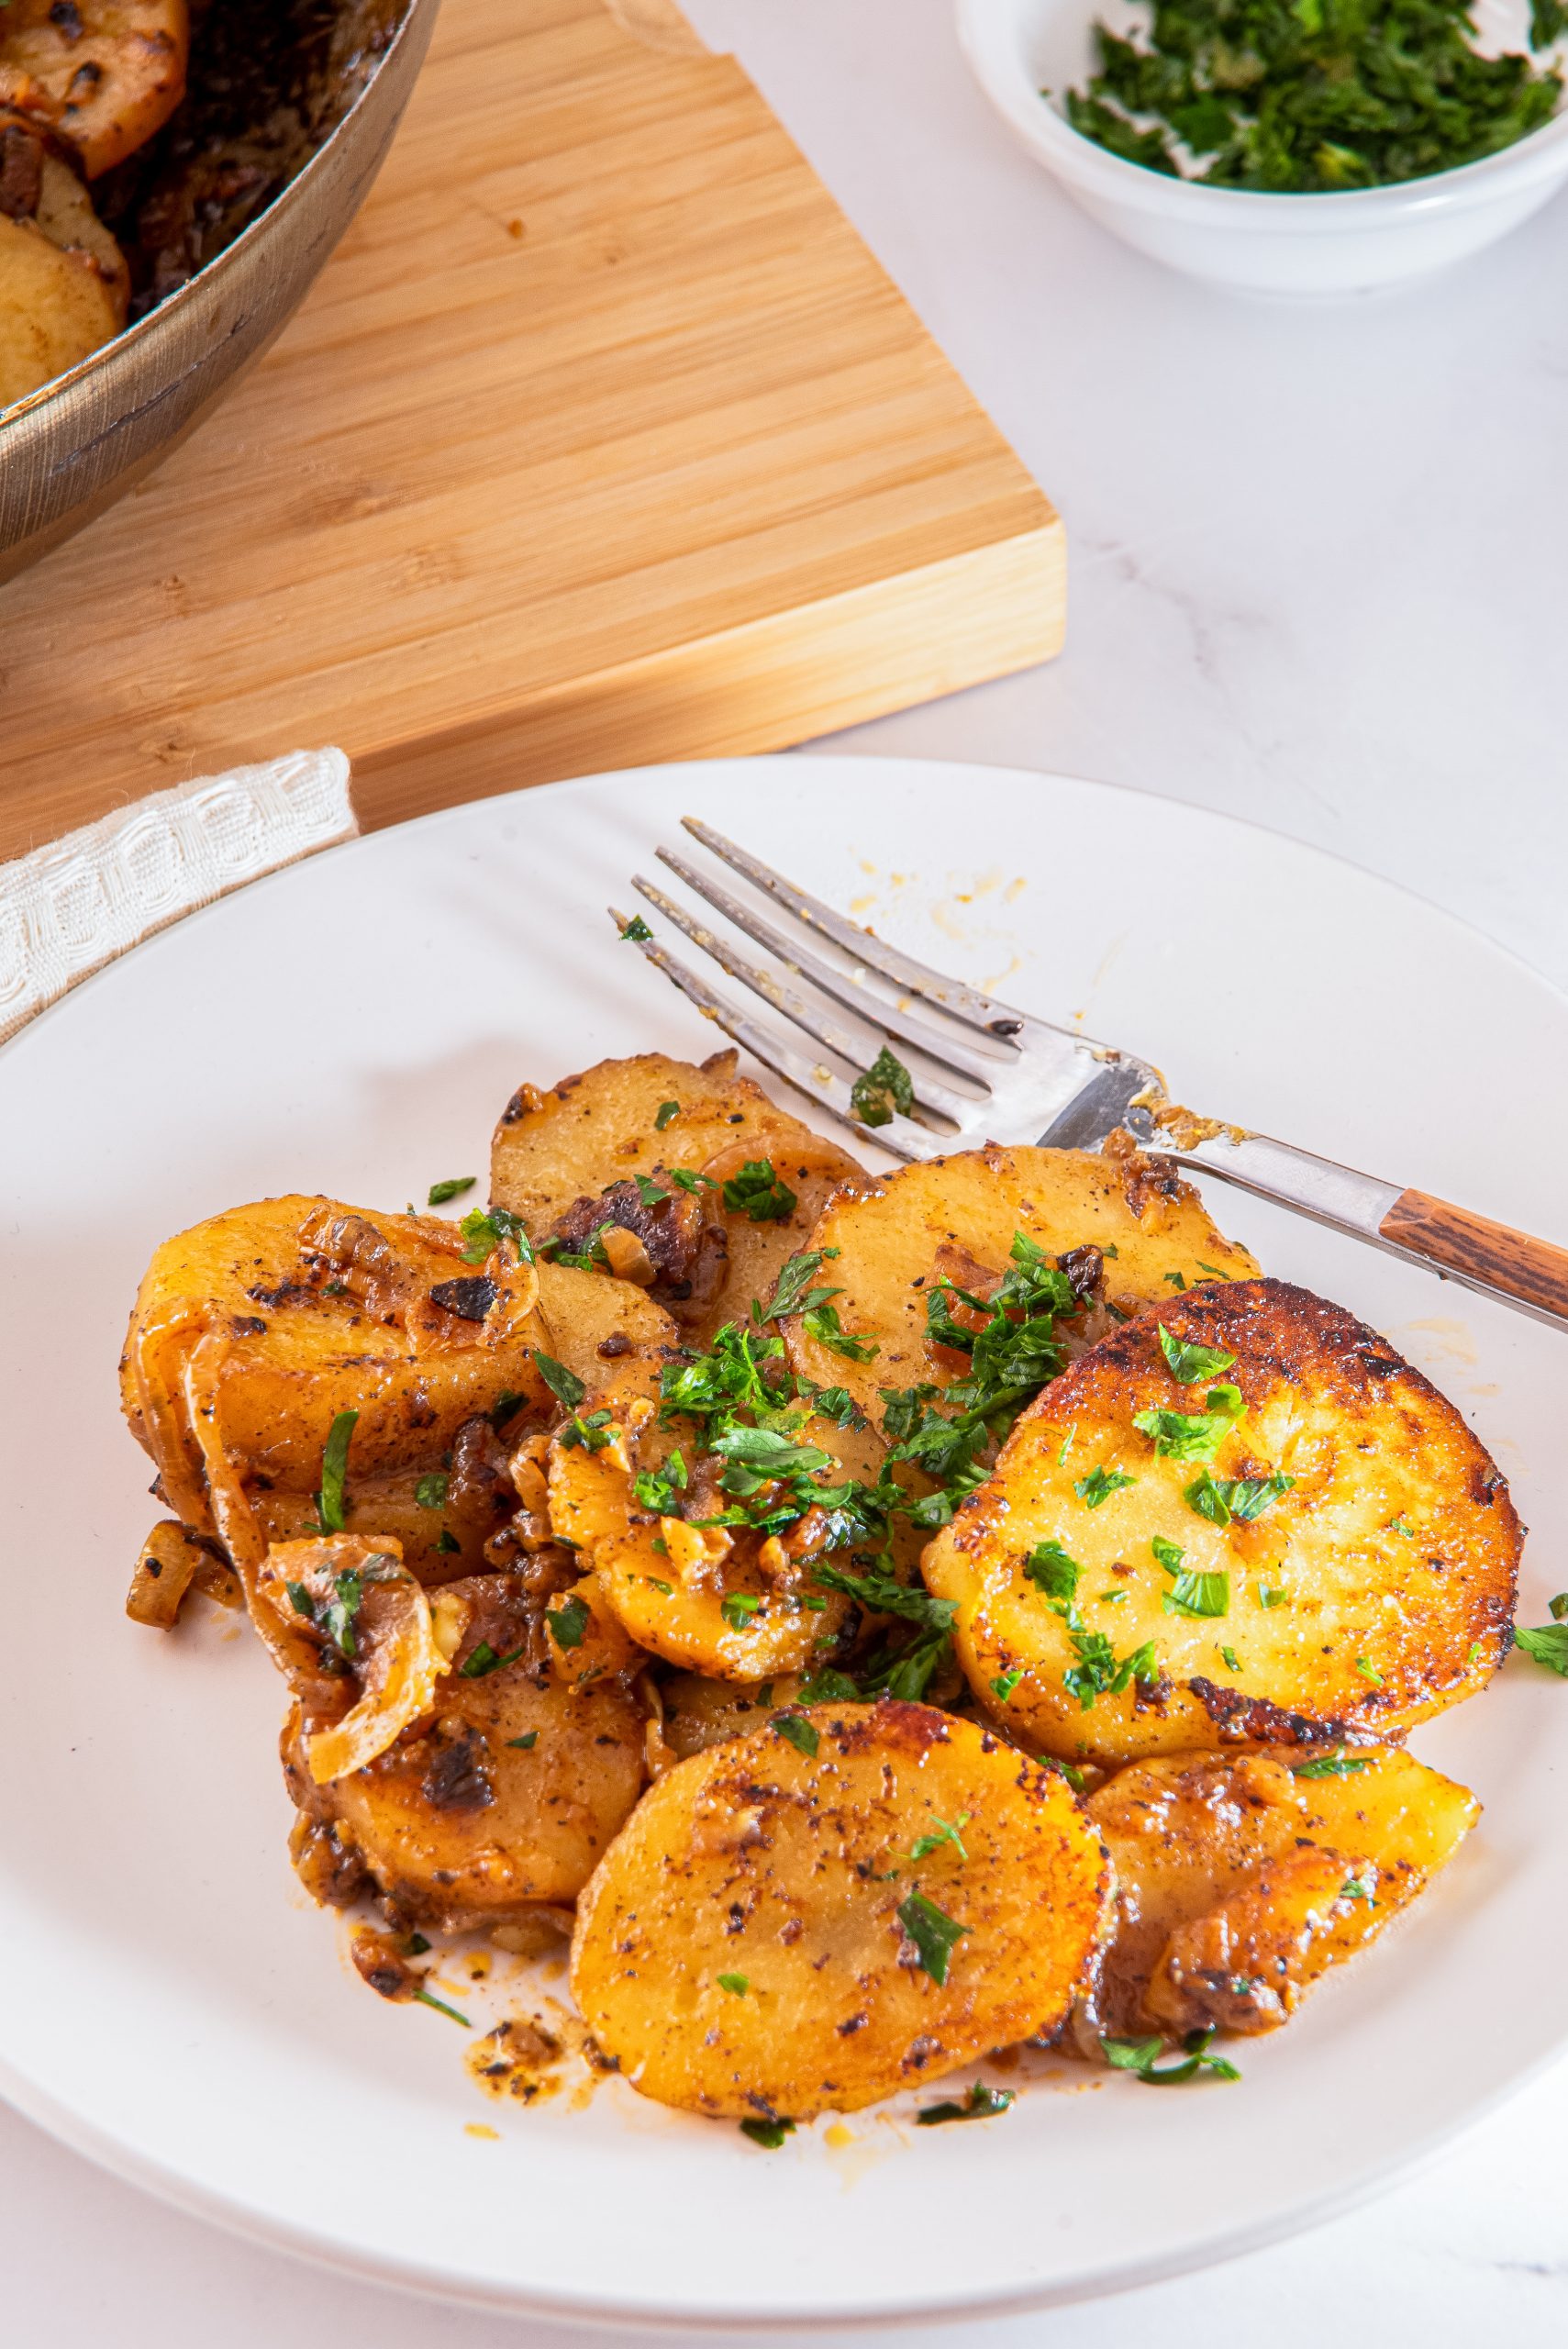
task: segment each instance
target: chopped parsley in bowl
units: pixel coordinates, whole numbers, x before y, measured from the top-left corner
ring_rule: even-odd
[[[1152,23],[1145,39],[1123,38],[1101,21],[1094,27],[1099,71],[1063,101],[1073,128],[1133,164],[1212,186],[1273,193],[1325,193],[1387,185],[1429,176],[1499,153],[1551,121],[1562,94],[1562,74],[1522,53],[1484,54],[1468,0],[1151,0]],[[1562,0],[1534,0],[1529,28],[1531,49],[1548,50],[1568,28]]]

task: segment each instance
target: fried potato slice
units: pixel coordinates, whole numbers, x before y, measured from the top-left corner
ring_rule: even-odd
[[[1210,1284],[1150,1308],[1097,1345],[1043,1392],[1014,1429],[993,1474],[923,1553],[929,1587],[959,1605],[953,1630],[961,1663],[983,1705],[999,1709],[1004,1680],[1007,1730],[1040,1750],[1110,1765],[1142,1755],[1226,1743],[1382,1743],[1484,1686],[1507,1647],[1522,1532],[1501,1473],[1453,1407],[1385,1342],[1342,1308],[1282,1282]],[[1190,1373],[1198,1365],[1181,1347],[1215,1349],[1215,1367],[1182,1384],[1166,1359],[1161,1333]],[[1180,1431],[1180,1419],[1218,1438],[1209,1459]],[[1228,1386],[1246,1405],[1239,1423],[1224,1408]]]
[[[628,1364],[580,1405],[575,1424],[586,1425],[598,1448],[578,1440],[572,1421],[550,1442],[548,1511],[553,1533],[591,1563],[608,1603],[637,1643],[671,1663],[717,1678],[747,1682],[808,1668],[847,1620],[851,1602],[841,1594],[818,1590],[810,1575],[810,1558],[826,1552],[813,1512],[771,1541],[748,1529],[701,1528],[638,1497],[637,1479],[662,1472],[680,1451],[695,1517],[717,1517],[728,1503],[713,1479],[701,1483],[690,1437],[658,1425],[659,1361],[648,1358]],[[840,1430],[826,1419],[811,1418],[793,1441],[828,1453],[846,1475],[875,1477],[876,1442],[864,1431]]]
[[[324,1787],[310,1768],[310,1698],[294,1707],[284,1734],[284,1777],[302,1815],[295,1831],[295,1857],[316,1863],[328,1841],[339,1871],[338,1887],[324,1883],[317,1864],[308,1870],[317,1897],[352,1898],[369,1878],[395,1921],[455,1931],[516,1922],[541,1905],[571,1903],[631,1810],[644,1784],[644,1709],[630,1685],[643,1661],[582,1585],[543,1604],[508,1575],[474,1576],[436,1595],[437,1632],[456,1638],[434,1708],[370,1765]],[[562,1648],[549,1619],[565,1616],[572,1643]],[[574,1598],[588,1620],[580,1624],[568,1611]]]
[[[1054,1258],[1089,1248],[1102,1252],[1094,1298],[1123,1315],[1166,1293],[1173,1275],[1194,1286],[1209,1275],[1247,1279],[1259,1270],[1251,1253],[1220,1236],[1195,1191],[1172,1168],[1143,1158],[1129,1148],[1095,1156],[1083,1152],[990,1146],[873,1178],[828,1203],[811,1235],[810,1248],[838,1251],[818,1276],[842,1292],[832,1301],[843,1330],[877,1347],[873,1360],[857,1364],[809,1338],[797,1319],[785,1326],[794,1365],[818,1385],[843,1385],[875,1425],[882,1425],[881,1390],[930,1383],[941,1388],[967,1373],[962,1358],[927,1341],[927,1297],[938,1277],[987,1296],[1007,1270],[1015,1233],[1021,1232]],[[1088,1324],[1095,1336],[1112,1325],[1112,1316],[1104,1310]]]
[[[0,411],[45,386],[112,338],[124,321],[114,290],[87,251],[57,246],[34,221],[0,216]]]
[[[356,1411],[349,1464],[349,1524],[354,1530],[354,1484],[402,1469],[438,1469],[465,1422],[510,1394],[546,1416],[554,1403],[533,1358],[546,1340],[534,1271],[505,1245],[480,1266],[466,1264],[454,1229],[431,1219],[366,1215],[335,1203],[295,1195],[231,1210],[173,1238],[157,1251],[138,1295],[121,1366],[122,1400],[132,1431],[156,1461],[164,1497],[184,1523],[221,1537],[239,1568],[253,1575],[267,1540],[251,1507],[254,1494],[308,1496],[319,1486],[325,1442],[339,1413]]]
[[[1075,2034],[1087,2050],[1103,2032],[1122,2037],[1154,2031],[1177,2039],[1198,2028],[1257,2033],[1280,2026],[1319,1975],[1372,1941],[1451,1858],[1480,1814],[1471,1792],[1396,1748],[1309,1758],[1287,1748],[1236,1754],[1177,1753],[1127,1766],[1087,1798],[1088,1814],[1112,1856],[1118,1887],[1115,1930],[1095,1986],[1074,2021]]]
[[[606,1856],[581,1900],[572,1960],[573,1991],[595,2042],[644,2096],[712,2116],[806,2119],[826,2110],[853,2110],[1001,2046],[1058,2027],[1082,1981],[1106,1920],[1111,1876],[1098,1838],[1066,1784],[974,1725],[927,1708],[884,1700],[874,1707],[795,1710],[752,1734],[695,1754],[662,1776]]]
[[[97,177],[131,154],[163,127],[184,95],[190,38],[187,0],[10,0],[0,22],[0,97],[43,119],[72,143],[90,179]]]
[[[681,1759],[762,1727],[773,1712],[795,1703],[800,1682],[798,1675],[785,1675],[757,1683],[737,1683],[708,1679],[699,1675],[680,1673],[663,1681],[661,1690],[664,1732],[669,1747]]]
[[[507,1106],[492,1144],[492,1196],[520,1218],[536,1241],[555,1230],[579,1253],[603,1225],[612,1227],[602,1244],[617,1251],[616,1269],[641,1281],[679,1319],[684,1334],[701,1345],[724,1320],[744,1316],[753,1297],[766,1299],[783,1262],[806,1246],[818,1212],[842,1185],[864,1179],[859,1163],[775,1105],[757,1085],[737,1074],[733,1049],[698,1066],[654,1054],[606,1062],[544,1092],[525,1085]],[[699,1182],[691,1190],[669,1180],[674,1169]],[[746,1172],[767,1162],[777,1185]],[[666,1193],[664,1200],[643,1196],[650,1181]]]
[[[540,1258],[536,1267],[539,1288],[539,1309],[546,1324],[546,1350],[590,1387],[606,1377],[606,1365],[631,1353],[649,1353],[677,1341],[679,1332],[670,1316],[637,1286],[594,1270],[557,1265]]]

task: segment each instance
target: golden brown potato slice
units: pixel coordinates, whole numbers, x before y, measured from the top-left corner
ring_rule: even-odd
[[[72,142],[90,178],[95,178],[135,151],[162,128],[184,95],[189,44],[188,0],[10,0],[0,20],[0,98],[39,117]]]
[[[1169,1293],[1173,1275],[1194,1286],[1211,1275],[1247,1279],[1259,1270],[1251,1253],[1221,1237],[1192,1188],[1173,1172],[1128,1151],[1104,1153],[993,1146],[902,1169],[830,1201],[811,1235],[811,1248],[839,1251],[822,1268],[820,1279],[843,1292],[832,1301],[843,1330],[878,1347],[873,1360],[858,1364],[808,1338],[797,1320],[786,1326],[791,1359],[816,1384],[845,1386],[875,1426],[882,1421],[881,1391],[930,1383],[942,1387],[968,1373],[962,1356],[927,1341],[927,1297],[941,1275],[978,1295],[990,1295],[1007,1270],[1015,1233],[1021,1232],[1053,1257],[1094,1248],[1104,1257],[1092,1295],[1102,1309],[1088,1325],[1094,1336],[1112,1325],[1107,1306],[1124,1314]]]
[[[795,1703],[800,1682],[798,1675],[783,1675],[763,1682],[740,1684],[706,1678],[698,1675],[681,1673],[665,1679],[661,1688],[664,1734],[670,1749],[681,1759],[760,1728],[773,1712]]]
[[[1147,1309],[1049,1386],[1015,1428],[991,1476],[926,1550],[922,1567],[931,1590],[958,1603],[957,1652],[977,1697],[1036,1749],[1102,1764],[1237,1741],[1302,1744],[1384,1742],[1484,1686],[1505,1652],[1522,1533],[1501,1473],[1453,1408],[1385,1341],[1339,1307],[1280,1282],[1209,1285]]]
[[[1111,1877],[1098,1839],[1065,1783],[973,1725],[927,1708],[885,1701],[873,1708],[805,1709],[678,1764],[656,1782],[596,1871],[581,1902],[572,1965],[573,1994],[596,2043],[643,2095],[713,2116],[806,2119],[825,2110],[852,2110],[1011,2043],[1056,2028],[1082,1982],[1106,1919]]]
[[[671,1317],[634,1284],[595,1271],[557,1265],[540,1258],[536,1267],[539,1286],[539,1309],[546,1324],[546,1350],[587,1386],[595,1386],[609,1375],[606,1366],[631,1353],[648,1353],[677,1341],[678,1332]]]
[[[355,1484],[408,1468],[439,1470],[465,1422],[510,1396],[545,1415],[554,1403],[534,1361],[545,1340],[534,1271],[505,1245],[482,1264],[468,1264],[451,1226],[414,1217],[369,1217],[329,1201],[294,1196],[231,1210],[163,1243],[141,1283],[122,1364],[122,1399],[132,1431],[157,1462],[162,1493],[184,1523],[221,1537],[240,1570],[253,1575],[267,1539],[252,1506],[256,1495],[308,1497],[320,1486],[325,1442],[339,1414],[356,1411],[348,1460],[346,1523],[355,1531]]]
[[[283,1740],[285,1778],[302,1815],[294,1837],[296,1858],[318,1897],[349,1900],[371,1881],[395,1921],[457,1930],[514,1921],[539,1905],[572,1902],[636,1802],[644,1780],[644,1709],[629,1685],[643,1662],[581,1584],[541,1602],[509,1575],[495,1574],[448,1587],[433,1602],[438,1634],[451,1641],[450,1665],[430,1711],[367,1768],[321,1786],[309,1766],[312,1694],[292,1711]],[[337,1879],[323,1875],[323,1852],[330,1854]]]
[[[118,331],[123,317],[114,293],[89,253],[59,248],[32,220],[0,217],[0,411],[39,389],[99,348]]]
[[[1196,2029],[1266,2032],[1285,2021],[1317,1976],[1371,1941],[1451,1856],[1478,1817],[1479,1804],[1469,1791],[1395,1748],[1308,1757],[1289,1748],[1235,1754],[1182,1753],[1128,1766],[1088,1798],[1088,1813],[1112,1856],[1118,1887],[1115,1935],[1073,2029],[1086,2052],[1102,2032],[1122,2037],[1154,2031],[1177,2039]]]
[[[634,1361],[584,1399],[576,1416],[598,1448],[578,1440],[573,1422],[556,1433],[549,1459],[549,1513],[555,1538],[577,1550],[598,1575],[606,1598],[637,1643],[672,1663],[714,1677],[746,1682],[805,1669],[831,1648],[851,1606],[844,1595],[819,1589],[811,1576],[811,1560],[825,1553],[823,1512],[811,1511],[770,1541],[748,1529],[702,1528],[639,1497],[636,1480],[665,1473],[678,1452],[688,1483],[671,1497],[704,1520],[717,1516],[729,1505],[716,1480],[725,1463],[697,1453],[681,1425],[659,1427],[659,1361]],[[813,1417],[791,1441],[826,1453],[836,1465],[820,1473],[831,1482],[874,1474],[875,1439]]]
[[[536,1241],[554,1231],[572,1252],[583,1252],[607,1223],[613,1269],[639,1281],[675,1314],[686,1337],[702,1345],[724,1320],[744,1316],[753,1297],[766,1299],[784,1260],[805,1247],[823,1205],[842,1184],[864,1179],[858,1163],[773,1103],[758,1085],[738,1075],[732,1049],[697,1067],[654,1053],[605,1063],[545,1092],[525,1085],[507,1106],[493,1143],[492,1192],[495,1202],[520,1217]],[[691,1189],[671,1179],[676,1170],[695,1181]],[[775,1181],[754,1171],[767,1163]]]

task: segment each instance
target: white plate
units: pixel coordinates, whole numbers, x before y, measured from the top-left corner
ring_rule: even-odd
[[[1245,2082],[1149,2097],[1134,2080],[1030,2088],[1003,2121],[927,2132],[865,2114],[834,2144],[821,2123],[767,2154],[724,2128],[660,2112],[612,2081],[583,2110],[497,2108],[470,2084],[452,2025],[370,1996],[342,1964],[340,1927],[300,1895],[284,1854],[289,1813],[272,1752],[282,1708],[276,1675],[213,1611],[167,1640],[127,1624],[120,1602],[150,1504],[147,1464],[118,1421],[113,1370],[139,1272],[161,1238],[229,1203],[295,1188],[395,1208],[443,1175],[482,1172],[491,1123],[513,1086],[653,1044],[700,1054],[715,1035],[613,937],[602,910],[685,810],[706,816],[924,957],[1151,1057],[1186,1099],[1562,1239],[1568,1005],[1483,939],[1385,885],[1288,842],[1184,807],[1078,782],[910,762],[735,761],[589,781],[462,808],[322,855],[179,925],[77,993],[0,1053],[0,1560],[10,1697],[0,1862],[0,2076],[21,2109],[128,2177],[259,2238],[361,2274],[501,2307],[681,2325],[912,2317],[1050,2302],[1130,2285],[1257,2244],[1354,2202],[1518,2084],[1565,2033],[1556,1957],[1568,1933],[1560,1825],[1568,1761],[1568,1688],[1518,1657],[1488,1696],[1418,1736],[1418,1751],[1476,1786],[1488,1808],[1474,1842],[1417,1911],[1277,2037],[1242,2048]],[[1523,1613],[1541,1621],[1568,1541],[1561,1453],[1566,1351],[1552,1332],[1214,1187],[1209,1204],[1274,1270],[1343,1299],[1436,1375],[1498,1454],[1534,1527]]]

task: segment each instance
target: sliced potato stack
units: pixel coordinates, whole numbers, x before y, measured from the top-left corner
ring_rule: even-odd
[[[573,1993],[597,2043],[643,2095],[716,2117],[805,2119],[826,2110],[851,2110],[1061,2023],[1105,1925],[1110,1878],[1101,1844],[1065,1783],[973,1725],[927,1708],[885,1702],[873,1708],[784,1712],[765,1729],[686,1759],[656,1781],[592,1878],[580,1905],[572,1966]]]
[[[479,1265],[466,1262],[458,1231],[431,1219],[366,1215],[334,1202],[295,1195],[231,1210],[173,1238],[158,1250],[139,1289],[121,1366],[122,1401],[133,1432],[157,1463],[162,1492],[183,1523],[221,1539],[242,1575],[253,1579],[268,1540],[302,1534],[309,1521],[334,1419],[354,1411],[346,1508],[348,1527],[398,1534],[434,1544],[444,1523],[439,1508],[422,1512],[415,1496],[421,1475],[438,1470],[470,1419],[492,1412],[506,1394],[546,1415],[555,1401],[537,1369],[535,1352],[547,1342],[535,1272],[505,1245]]]
[[[807,1246],[817,1215],[841,1185],[865,1179],[856,1161],[775,1106],[757,1085],[736,1074],[736,1053],[727,1050],[698,1067],[653,1053],[601,1064],[545,1092],[526,1085],[512,1098],[495,1134],[492,1155],[492,1197],[523,1221],[536,1242],[554,1232],[572,1252],[582,1252],[597,1238],[608,1269],[639,1284],[673,1313],[689,1341],[701,1346],[726,1319],[744,1319],[753,1298],[767,1299],[784,1259]]]
[[[643,1661],[588,1583],[542,1596],[507,1574],[476,1576],[428,1597],[409,1577],[398,1583],[370,1544],[342,1539],[274,1548],[262,1573],[258,1620],[272,1611],[296,1698],[284,1733],[284,1776],[300,1813],[294,1848],[307,1879],[327,1897],[348,1900],[373,1887],[395,1922],[460,1930],[518,1922],[535,1909],[571,1903],[635,1804],[645,1776],[645,1709],[630,1686]]]
[[[1118,1886],[1115,1936],[1076,2026],[1081,2039],[1155,2032],[1177,2039],[1197,2029],[1256,2033],[1283,2024],[1317,1977],[1373,1939],[1450,1859],[1475,1821],[1480,1807],[1469,1791],[1396,1749],[1308,1757],[1286,1749],[1241,1754],[1185,1753],[1162,1757],[1121,1770],[1088,1799],[1088,1813],[1112,1856]]]
[[[836,1252],[821,1274],[842,1292],[832,1300],[843,1330],[877,1348],[871,1361],[858,1364],[814,1340],[797,1319],[786,1325],[791,1358],[817,1385],[844,1385],[874,1426],[882,1423],[882,1391],[930,1383],[940,1388],[967,1374],[962,1358],[927,1340],[927,1300],[940,1279],[988,1297],[1008,1269],[1014,1239],[1019,1231],[1054,1259],[1084,1248],[1099,1251],[1101,1264],[1087,1266],[1095,1301],[1123,1315],[1164,1294],[1176,1275],[1194,1286],[1213,1275],[1247,1279],[1259,1269],[1248,1252],[1222,1238],[1193,1189],[1173,1172],[1131,1152],[1107,1153],[991,1146],[926,1164],[907,1166],[831,1200],[816,1224],[809,1245]],[[1111,1324],[1104,1309],[1091,1325],[1096,1331]]]
[[[1040,1396],[1014,1430],[990,1478],[929,1546],[922,1565],[931,1590],[958,1603],[957,1651],[977,1696],[1039,1750],[1104,1763],[1226,1742],[1382,1742],[1482,1687],[1505,1652],[1522,1533],[1501,1473],[1451,1405],[1385,1342],[1342,1309],[1284,1283],[1260,1281],[1207,1286],[1151,1308],[1093,1349]]]

